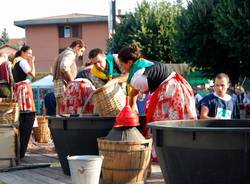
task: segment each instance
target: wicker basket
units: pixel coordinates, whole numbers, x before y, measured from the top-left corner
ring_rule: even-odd
[[[49,130],[48,124],[48,120],[46,116],[37,116],[38,126],[38,127],[33,128],[35,139],[38,143],[48,143],[50,141],[51,137],[50,128]]]
[[[115,83],[111,84],[105,85],[100,88],[97,89],[93,95],[94,107],[94,114],[97,114],[101,116],[116,116],[121,110],[125,105],[126,97],[124,92],[121,87],[118,83]]]
[[[18,104],[14,99],[4,98],[0,98],[0,124],[12,124],[18,122],[19,116],[19,108]]]

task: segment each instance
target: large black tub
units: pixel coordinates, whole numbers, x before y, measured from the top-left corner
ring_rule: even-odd
[[[195,121],[168,121],[154,122],[149,125],[153,131],[153,137],[156,148],[156,150],[165,181],[168,184],[246,184],[250,183],[250,120],[197,120]]]
[[[99,155],[98,151],[97,138],[100,137],[105,137],[109,132],[112,128],[115,121],[115,117],[86,116],[80,117],[67,117],[55,116],[51,116],[47,119],[49,119],[49,127],[51,131],[53,141],[54,141],[56,151],[58,155],[64,174],[70,175],[69,164],[68,166],[67,155]],[[141,128],[145,121],[145,116],[140,116]]]

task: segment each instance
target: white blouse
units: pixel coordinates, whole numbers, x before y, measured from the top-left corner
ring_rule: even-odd
[[[23,59],[21,61],[20,59],[19,65],[23,71],[24,73],[29,74],[27,73],[31,72],[31,68],[27,60]]]
[[[144,75],[143,74],[145,70],[145,68],[143,68],[135,72],[132,78],[131,77],[131,81],[130,83],[133,88],[143,93],[148,92],[148,90],[149,90],[147,77]]]

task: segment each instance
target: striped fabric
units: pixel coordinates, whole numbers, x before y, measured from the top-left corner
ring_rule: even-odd
[[[58,79],[60,80],[54,80],[54,91],[55,97],[62,97],[66,89],[66,87],[62,80]]]
[[[18,102],[20,110],[21,111],[35,111],[35,107],[34,103],[33,92],[31,86],[31,84],[29,80],[25,80],[14,84],[14,99]]]

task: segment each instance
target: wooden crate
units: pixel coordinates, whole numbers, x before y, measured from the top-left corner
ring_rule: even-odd
[[[0,165],[0,169],[13,167],[17,165],[19,160],[19,147],[17,130],[14,126],[8,125],[0,125]]]

